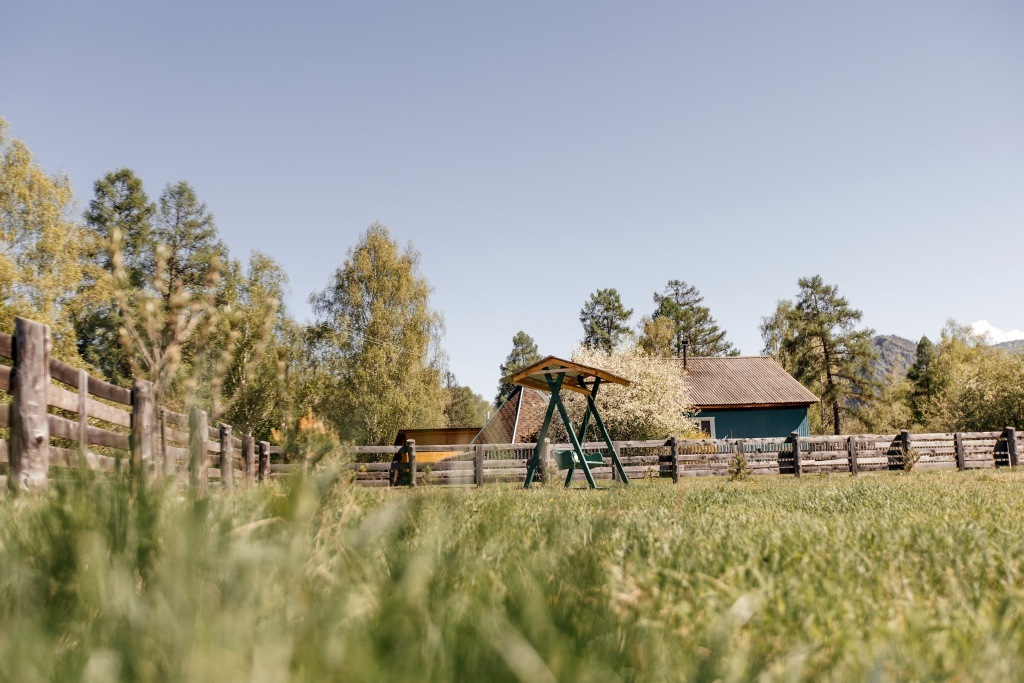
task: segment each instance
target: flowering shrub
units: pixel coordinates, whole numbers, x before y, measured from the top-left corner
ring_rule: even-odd
[[[629,380],[632,384],[628,387],[604,383],[598,392],[597,407],[613,440],[661,439],[674,435],[680,437],[697,434],[694,418],[696,412],[690,398],[682,368],[675,360],[648,355],[638,348],[632,346],[614,350],[610,353],[586,347],[578,348],[571,356],[574,362],[599,368]],[[563,397],[571,416],[578,421],[586,408],[585,396],[573,392],[563,392]],[[556,432],[556,438],[564,438],[562,430]]]

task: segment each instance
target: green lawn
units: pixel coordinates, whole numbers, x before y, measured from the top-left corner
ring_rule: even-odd
[[[490,487],[484,490],[357,490],[329,478],[281,483],[246,493],[195,500],[165,490],[131,498],[122,484],[58,484],[46,499],[0,503],[0,680],[262,681],[297,680],[524,680],[1008,680],[1024,672],[1024,479],[1014,472],[764,478],[732,483],[720,479],[648,482],[606,491]]]

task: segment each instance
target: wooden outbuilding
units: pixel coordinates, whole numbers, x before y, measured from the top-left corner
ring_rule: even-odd
[[[738,357],[693,357],[679,360],[684,366],[691,399],[699,411],[697,418],[700,428],[711,438],[747,438],[788,436],[794,432],[806,437],[808,433],[808,413],[811,406],[817,404],[819,399],[786,371],[771,357],[762,356]]]

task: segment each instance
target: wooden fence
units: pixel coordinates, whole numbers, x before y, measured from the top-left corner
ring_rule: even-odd
[[[676,482],[685,477],[727,475],[738,454],[743,453],[752,474],[777,474],[848,473],[853,474],[906,469],[908,458],[915,459],[916,470],[945,469],[963,470],[1017,466],[1024,436],[1012,428],[990,432],[912,434],[907,431],[886,435],[802,436],[795,433],[788,437],[708,440],[627,441],[613,442],[629,479],[666,477]],[[402,447],[357,447],[352,449],[354,479],[362,486],[479,485],[495,482],[524,482],[529,459],[535,450],[533,443],[419,446],[412,440]],[[566,474],[554,468],[551,450],[569,448],[569,444],[542,444],[541,477],[561,480]],[[614,479],[616,475],[607,456],[602,466],[592,467],[594,479]],[[419,462],[417,453],[442,452],[455,454],[439,462]],[[594,452],[606,450],[604,442],[583,443],[584,450]],[[583,481],[582,471],[574,471],[574,481]]]
[[[0,403],[0,427],[9,427],[10,442],[0,439],[0,463],[6,463],[10,487],[34,489],[45,485],[51,467],[110,471],[123,466],[138,474],[187,475],[198,488],[205,488],[210,479],[218,479],[226,486],[268,479],[280,466],[270,464],[270,456],[281,451],[267,442],[256,442],[251,435],[236,436],[229,425],[210,426],[205,412],[195,408],[186,416],[156,405],[151,383],[137,380],[131,390],[111,384],[50,357],[50,332],[48,326],[22,318],[15,319],[15,335],[0,334],[0,359],[10,360],[12,365],[0,364],[0,394],[10,394],[10,404]]]
[[[10,487],[35,489],[45,485],[51,467],[110,471],[123,466],[139,474],[184,475],[201,490],[214,478],[226,487],[266,480],[299,465],[270,462],[282,449],[248,435],[234,435],[231,425],[210,426],[205,412],[194,407],[187,416],[156,405],[151,384],[138,379],[131,390],[104,381],[50,357],[49,327],[23,318],[16,318],[14,335],[0,334],[0,394],[11,394],[10,404],[0,403],[0,428],[9,427],[10,442],[0,439],[0,463],[6,463]],[[973,469],[1017,466],[1021,437],[1012,427],[996,432],[827,436],[713,440],[621,441],[614,443],[629,479],[671,477],[676,483],[683,477],[725,475],[738,453],[744,453],[753,474],[853,473],[904,469],[908,453],[918,456],[917,469]],[[478,485],[495,482],[523,482],[534,443],[419,446],[410,440],[405,446],[352,447],[354,481],[363,486]],[[554,467],[550,452],[570,445],[543,443],[540,477],[554,481],[565,476]],[[596,479],[614,479],[608,456],[603,465],[592,469]],[[416,453],[452,454],[439,462],[420,462]],[[604,443],[584,443],[585,451],[603,451]],[[583,473],[577,470],[573,478],[582,481]]]

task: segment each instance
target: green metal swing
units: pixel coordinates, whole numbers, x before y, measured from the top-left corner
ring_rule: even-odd
[[[597,488],[591,468],[604,465],[604,457],[609,457],[623,484],[629,484],[617,452],[597,409],[595,400],[602,383],[630,386],[630,381],[600,369],[549,356],[503,380],[549,393],[551,397],[533,454],[528,465],[525,486],[530,487],[540,467],[542,447],[556,409],[569,435],[571,449],[553,450],[552,455],[558,469],[567,471],[565,486],[569,488],[575,469],[581,469],[590,487]],[[587,407],[578,430],[574,428],[561,398],[562,389],[584,394],[587,399]],[[585,452],[582,447],[582,441],[592,417],[607,447],[607,452]]]

